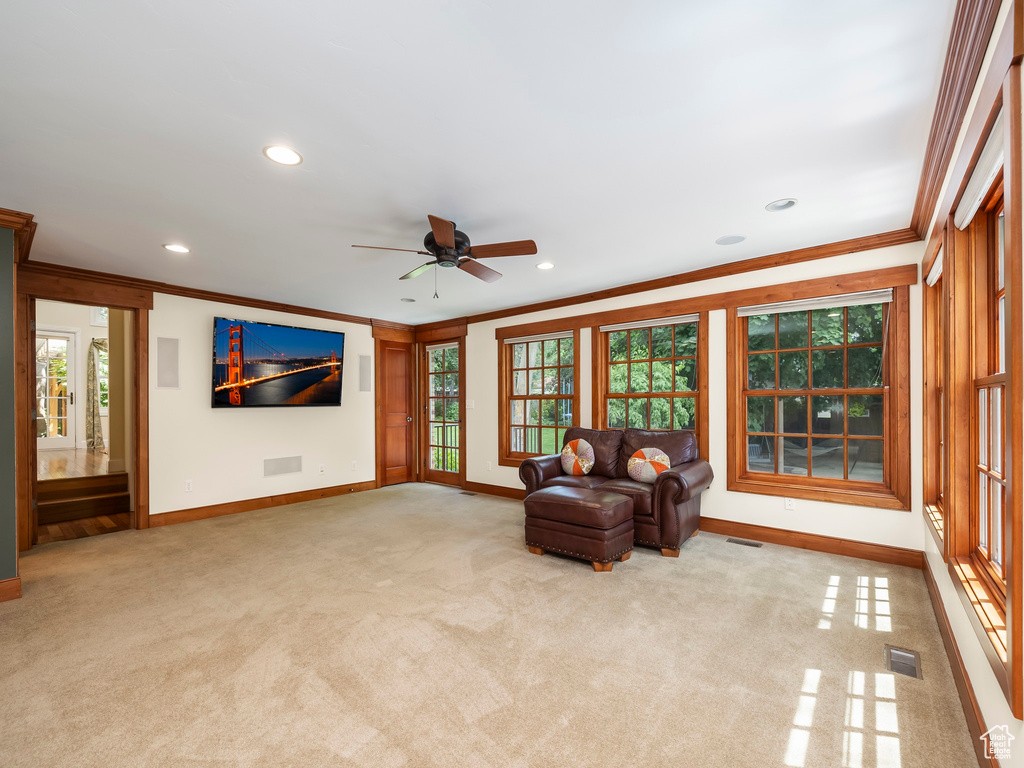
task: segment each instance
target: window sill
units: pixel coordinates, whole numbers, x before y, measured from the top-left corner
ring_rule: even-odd
[[[947,559],[945,551],[944,536],[944,521],[942,511],[934,504],[926,504],[923,513],[928,528],[935,540],[939,552],[942,556],[944,561]]]
[[[841,481],[836,485],[812,484],[774,475],[761,477],[747,475],[728,482],[728,490],[737,492],[805,499],[809,500],[908,511],[909,507],[905,504],[892,492],[881,487],[852,485]]]
[[[994,673],[1009,701],[1009,682],[1007,666],[1007,634],[1005,613],[991,594],[979,569],[969,557],[950,558],[948,566],[955,588],[964,606]]]

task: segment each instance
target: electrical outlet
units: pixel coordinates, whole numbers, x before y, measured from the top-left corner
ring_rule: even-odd
[[[319,470],[318,470],[321,475],[325,474],[325,464],[321,463],[320,465],[319,463]]]
[[[466,408],[469,409],[474,409],[475,407],[475,401],[473,400],[467,400],[466,403]]]
[[[351,464],[351,470],[356,472],[357,468],[357,463],[354,459]]]
[[[795,499],[786,497],[784,500],[784,507],[786,511],[796,511],[796,504]]]
[[[193,491],[193,482],[190,478],[184,481],[184,489],[187,494]]]

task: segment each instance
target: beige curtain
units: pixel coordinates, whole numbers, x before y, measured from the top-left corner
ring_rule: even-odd
[[[106,352],[108,348],[108,339],[93,339],[89,347],[87,365],[86,435],[87,447],[91,449],[101,449],[105,448],[103,433],[100,417],[100,396],[98,376],[99,352]]]

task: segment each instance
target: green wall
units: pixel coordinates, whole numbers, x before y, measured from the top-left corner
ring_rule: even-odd
[[[17,527],[15,485],[15,468],[14,327],[14,231],[0,227],[0,580],[17,577]]]

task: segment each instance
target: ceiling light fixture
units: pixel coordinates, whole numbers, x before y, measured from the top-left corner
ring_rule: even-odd
[[[555,265],[551,262],[541,262],[536,265],[536,268],[542,270],[551,270]]]
[[[163,248],[171,252],[181,254],[185,254],[190,252],[190,249],[186,246],[181,244],[173,243],[166,243],[168,244],[163,244]]]
[[[282,145],[272,145],[264,148],[263,153],[267,158],[279,164],[290,166],[294,166],[302,163],[303,159],[301,155],[293,149]]]
[[[797,199],[791,198],[783,198],[771,202],[765,206],[765,210],[769,212],[779,212],[791,209],[793,207],[798,203]]]
[[[743,242],[746,238],[746,236],[734,235],[719,237],[715,242],[716,244],[724,246],[736,244]]]
[[[415,303],[416,300],[413,298],[401,298],[400,301],[408,303]]]

